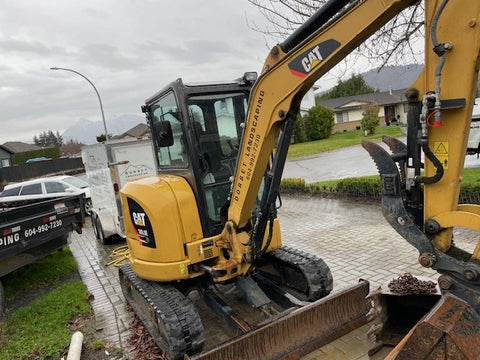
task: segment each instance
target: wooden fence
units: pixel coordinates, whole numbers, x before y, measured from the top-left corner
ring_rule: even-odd
[[[67,174],[73,174],[81,172],[84,172],[84,166],[81,157],[74,158],[62,158],[26,163],[13,166],[0,168],[0,182],[3,186],[9,183],[23,181],[40,177]]]

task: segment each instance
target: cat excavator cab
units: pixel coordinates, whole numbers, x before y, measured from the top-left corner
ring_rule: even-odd
[[[121,285],[126,298],[160,347],[172,360],[188,356],[209,359],[263,359],[296,358],[366,322],[372,304],[366,297],[369,291],[366,280],[332,294],[332,276],[327,264],[317,256],[282,246],[278,208],[281,204],[278,190],[301,99],[317,80],[392,18],[417,1],[411,0],[330,0],[286,40],[272,48],[257,79],[251,72],[234,81],[218,84],[188,85],[179,79],[148,99],[142,108],[152,131],[158,176],[130,182],[122,188],[126,235],[130,254],[128,264],[120,268]],[[480,212],[477,205],[457,205],[478,67],[480,1],[425,0],[426,49],[424,70],[409,94],[408,145],[389,138],[384,139],[393,151],[392,156],[374,143],[364,143],[379,168],[383,186],[382,209],[388,221],[405,239],[419,250],[421,264],[438,270],[444,277],[440,287],[466,303],[472,314],[478,313],[479,248],[471,255],[454,247],[451,240],[452,226],[466,226],[480,231]],[[224,339],[225,332],[218,321],[204,327],[204,319],[214,312],[234,330],[234,336]],[[478,339],[478,324],[474,321],[468,332],[470,339]],[[405,349],[416,341],[411,337],[398,345]],[[210,342],[215,336],[228,341],[220,345]],[[230,293],[239,294],[232,303],[224,301]],[[464,329],[461,323],[453,338]],[[435,149],[448,149],[446,154]]]

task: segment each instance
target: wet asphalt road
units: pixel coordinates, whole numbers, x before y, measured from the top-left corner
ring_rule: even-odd
[[[357,145],[341,149],[295,159],[287,160],[282,178],[302,178],[308,183],[344,178],[366,176],[379,174],[373,161],[367,152],[361,145]],[[480,159],[475,155],[467,155],[465,159],[465,167],[480,167]],[[400,138],[401,141],[405,142],[405,138]],[[385,148],[387,147],[382,143]]]

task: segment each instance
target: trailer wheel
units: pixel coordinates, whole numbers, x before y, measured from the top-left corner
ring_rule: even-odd
[[[4,311],[5,300],[4,296],[4,292],[3,287],[1,281],[0,282],[0,315],[2,315]]]
[[[98,240],[104,245],[108,244],[108,240],[104,235],[102,228],[101,222],[98,216],[96,216],[94,217],[93,226],[94,232],[97,240]]]

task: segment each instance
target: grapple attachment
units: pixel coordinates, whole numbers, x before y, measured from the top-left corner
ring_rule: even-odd
[[[208,360],[241,359],[297,359],[363,325],[368,322],[367,314],[371,309],[370,301],[366,297],[369,291],[369,283],[361,280],[360,283],[293,311],[287,315],[272,321],[235,339],[218,346],[204,353],[191,357],[185,356],[186,359]]]

